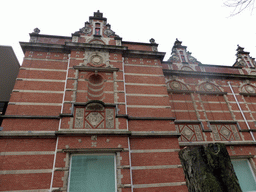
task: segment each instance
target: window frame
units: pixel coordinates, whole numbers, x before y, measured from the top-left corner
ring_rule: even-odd
[[[69,190],[70,184],[71,173],[72,165],[71,167],[72,163],[72,157],[75,156],[90,156],[94,155],[95,157],[95,155],[100,156],[105,156],[110,155],[114,156],[114,172],[115,188],[115,192],[117,192],[117,154],[115,153],[74,153],[70,154],[69,160],[68,179],[67,188],[67,192],[70,192],[70,188]]]
[[[256,167],[254,165],[253,156],[231,156],[231,162],[234,161],[244,160],[246,161],[248,165],[250,170],[256,184]],[[234,166],[232,162],[233,167],[234,169]],[[235,169],[234,170],[235,172]]]

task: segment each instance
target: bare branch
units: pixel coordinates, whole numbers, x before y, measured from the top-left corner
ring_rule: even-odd
[[[230,7],[234,9],[232,13],[231,12],[231,16],[235,16],[235,15],[239,14],[246,9],[251,9],[252,12],[254,8],[254,6],[255,0],[226,0],[224,3],[225,6]]]

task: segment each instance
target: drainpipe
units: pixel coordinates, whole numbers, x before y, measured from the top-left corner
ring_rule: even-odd
[[[252,132],[253,131],[250,131],[251,129],[245,116],[242,109],[241,108],[236,96],[234,92],[230,82],[227,82],[229,86],[233,96],[235,99],[237,105],[244,120],[250,132],[252,138],[254,142],[255,140],[255,138]]]
[[[133,182],[132,171],[131,156],[130,140],[129,136],[128,138],[128,146],[129,156],[130,172],[131,188],[131,192],[133,192]],[[127,116],[127,102],[126,87],[125,77],[124,62],[124,58],[122,58],[122,62],[123,74],[124,87],[125,103],[125,113]],[[128,119],[126,119],[127,132],[128,131],[129,131],[128,123]]]
[[[52,191],[52,187],[53,183],[54,175],[56,160],[58,145],[59,138],[57,135],[57,139],[55,149],[54,157],[53,166],[51,180],[50,189],[49,191],[51,192]],[[63,113],[64,105],[65,96],[66,90],[67,81],[68,77],[68,73],[70,64],[70,53],[68,56],[68,63],[66,77],[64,88],[63,99],[62,98],[61,114]],[[58,130],[60,130],[62,118],[60,118],[59,123]]]

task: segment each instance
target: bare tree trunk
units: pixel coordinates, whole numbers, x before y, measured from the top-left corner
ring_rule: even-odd
[[[179,152],[179,156],[182,164],[186,179],[187,186],[190,192],[242,192],[235,173],[228,153],[224,144],[217,143],[219,144],[210,144],[202,146],[191,147],[187,147],[183,149]]]

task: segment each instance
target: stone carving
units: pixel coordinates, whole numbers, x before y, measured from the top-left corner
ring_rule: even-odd
[[[100,124],[104,118],[101,113],[97,112],[91,112],[86,118],[86,119],[90,124],[92,127],[93,128],[97,128]],[[104,124],[103,126],[100,127],[103,128],[104,128]]]
[[[83,128],[84,114],[84,108],[76,108],[75,124],[75,128]]]
[[[181,134],[182,135],[179,140],[182,141],[202,141],[204,140],[202,134],[201,130],[200,125],[194,124],[195,125],[191,124],[190,125],[188,124],[179,124],[175,126],[177,127],[176,128]]]
[[[223,140],[221,141],[226,141],[241,140],[241,139],[237,130],[237,129],[236,125],[220,124],[216,125],[211,125],[212,133],[213,131],[214,140],[218,141]]]
[[[182,67],[181,70],[186,71],[195,71],[191,68],[186,66],[184,67]]]
[[[205,83],[201,83],[203,84],[199,85],[199,91],[214,92],[221,92],[217,86],[213,84],[207,82]]]
[[[85,23],[85,27],[81,28],[79,31],[85,34],[90,34],[92,30],[90,26],[90,24],[91,23],[87,22]]]
[[[248,84],[245,88],[248,93],[255,93],[255,91],[254,87],[253,87],[249,85]]]
[[[171,62],[176,63],[180,62],[179,56],[178,56],[176,52],[173,52],[171,56],[168,60],[168,62]]]
[[[113,109],[106,109],[106,128],[113,129],[114,127],[114,113]]]
[[[170,84],[169,85],[170,89],[175,90],[188,90],[188,88],[182,83],[178,81],[172,81],[168,83]]]
[[[40,33],[40,29],[39,28],[35,28],[33,32],[31,33],[35,34],[39,34]]]
[[[88,52],[90,51],[86,52],[85,51],[84,58],[84,62],[81,64],[86,65],[100,67],[106,66],[106,67],[110,66],[109,63],[109,52],[101,51],[96,51]]]
[[[94,55],[90,58],[90,62],[94,65],[98,66],[102,64],[103,62],[103,58],[101,56],[97,55]]]
[[[247,85],[242,86],[241,91],[243,93],[249,93],[253,94],[256,93],[255,88],[255,87],[249,84],[245,84]]]
[[[115,35],[115,32],[110,29],[111,26],[108,24],[107,23],[106,28],[104,31],[104,34],[109,37],[110,36]]]
[[[104,111],[104,109],[103,105],[102,105],[98,103],[91,103],[87,105],[86,110],[87,111]]]

